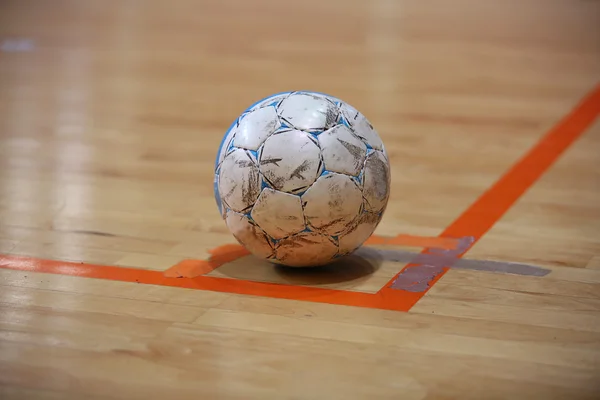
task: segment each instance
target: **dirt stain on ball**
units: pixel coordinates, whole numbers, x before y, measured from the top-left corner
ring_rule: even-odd
[[[300,174],[308,170],[310,166],[310,160],[304,160],[298,167],[294,169],[290,176],[290,179],[295,177],[299,179],[304,179],[304,175]]]
[[[346,149],[355,159],[359,159],[363,157],[365,152],[363,148],[360,147],[339,138],[337,138],[338,142],[342,144]]]
[[[388,188],[389,172],[387,166],[381,158],[376,155],[378,154],[374,152],[367,158],[366,167],[366,173],[372,176],[373,187],[372,190],[375,196],[379,200],[384,200],[388,193]]]

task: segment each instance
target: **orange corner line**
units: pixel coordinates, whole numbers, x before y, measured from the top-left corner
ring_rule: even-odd
[[[193,278],[204,275],[225,264],[250,254],[251,253],[239,244],[224,244],[208,251],[211,255],[208,260],[186,259],[172,266],[163,272],[166,278]],[[447,249],[455,249],[460,241],[457,239],[440,237],[427,237],[401,234],[394,237],[389,238],[376,235],[371,236],[365,243],[365,245],[389,245]]]
[[[192,276],[199,273],[205,274],[224,264],[249,254],[241,245],[228,244],[211,250],[209,260],[185,260],[165,272],[125,267],[94,265],[0,254],[0,268],[130,282],[268,297],[403,311],[408,311],[429,291],[413,292],[389,288],[400,272],[375,294],[322,288],[250,281],[208,276],[197,276],[192,279],[170,279],[167,275],[174,277]],[[365,244],[386,244],[433,247],[452,244],[447,237],[471,236],[477,241],[495,224],[523,193],[537,181],[563,153],[594,121],[600,112],[600,86],[598,86],[516,163],[491,187],[485,192],[447,228],[442,233],[440,238],[423,238],[406,235],[399,235],[393,238],[384,238],[374,235]],[[446,272],[436,276],[429,284],[430,289]],[[408,264],[403,270],[414,267]]]
[[[187,259],[180,262],[164,271],[164,276],[170,278],[193,278],[207,274],[226,263],[230,262],[250,254],[243,246],[235,244],[226,244],[210,250],[211,257],[207,260],[203,260]]]

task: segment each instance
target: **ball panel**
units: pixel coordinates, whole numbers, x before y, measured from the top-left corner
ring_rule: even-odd
[[[224,212],[221,197],[219,190],[219,186],[218,181],[219,183],[219,177],[216,173],[214,179],[213,184],[213,188],[215,200],[217,204],[218,209],[221,216],[224,217]]]
[[[234,124],[224,137],[221,143],[218,151],[218,155],[216,161],[215,170],[219,167],[223,161],[225,157],[231,150],[231,145],[235,137],[237,130],[237,126],[238,125]]]
[[[276,247],[275,252],[276,258],[271,261],[293,267],[303,267],[324,265],[332,261],[338,250],[337,246],[331,237],[314,232],[302,232],[284,239],[280,241]]]
[[[242,149],[235,149],[226,156],[219,170],[218,185],[218,189],[222,201],[231,209],[238,212],[242,212],[250,207],[256,200],[260,193],[259,169],[255,161],[250,153]]]
[[[240,120],[235,137],[233,142],[235,146],[251,150],[257,150],[266,139],[270,135],[281,126],[275,107],[267,106],[248,113]]]
[[[336,235],[345,230],[360,212],[363,199],[361,191],[354,181],[347,175],[335,173],[329,173],[318,178],[316,182],[310,187],[302,197],[302,203],[307,221],[313,227],[330,235]]]
[[[343,102],[342,102],[338,105],[340,117],[352,127],[352,122],[354,121],[358,114],[358,112],[354,107],[347,103]]]
[[[271,135],[265,142],[261,149],[259,157],[260,171],[269,182],[273,188],[286,192],[293,192],[302,190],[315,181],[319,172],[321,161],[319,147],[309,138],[308,134],[297,130],[292,130]]]
[[[371,124],[364,115],[358,113],[358,114],[353,121],[350,121],[352,127],[355,134],[363,139],[366,143],[370,145],[373,149],[382,150],[383,143],[377,132],[376,132]]]
[[[343,125],[337,125],[318,136],[324,163],[326,170],[357,176],[363,165],[367,151],[366,145],[358,138],[353,134],[349,128]]]
[[[372,212],[380,212],[385,208],[389,196],[390,174],[389,164],[381,151],[371,151],[367,156],[364,167],[363,184],[363,195],[365,199],[365,209]]]
[[[378,214],[368,212],[364,212],[358,217],[348,230],[339,236],[339,250],[340,254],[348,254],[352,252],[362,245],[373,233],[381,220],[381,216]]]
[[[283,92],[274,94],[265,98],[260,100],[248,108],[247,111],[256,110],[263,107],[270,106],[276,107],[280,104],[282,100],[294,93],[295,92]]]
[[[298,196],[274,190],[270,188],[266,188],[262,190],[251,212],[252,219],[266,232],[274,239],[280,239],[305,229],[304,217],[300,199]]]
[[[271,257],[274,251],[272,247],[269,239],[265,232],[244,215],[231,211],[229,211],[226,216],[226,223],[229,230],[240,244],[253,254],[259,257],[266,258]]]
[[[344,120],[348,122],[354,133],[362,139],[373,149],[382,150],[383,148],[383,143],[379,135],[365,116],[359,112],[353,107],[345,102],[340,105],[340,113]]]
[[[336,123],[338,116],[338,110],[334,103],[330,101],[325,97],[310,93],[295,93],[282,101],[278,108],[279,115],[291,126],[297,129],[307,131],[322,131],[328,129]]]
[[[383,142],[366,117],[350,105],[321,92],[280,92],[258,101],[243,112],[224,135],[215,163],[214,193],[219,210],[233,236],[254,255],[281,264],[300,267],[328,264],[339,256],[348,254],[355,250],[373,233],[381,218],[389,197],[390,175],[389,162]]]

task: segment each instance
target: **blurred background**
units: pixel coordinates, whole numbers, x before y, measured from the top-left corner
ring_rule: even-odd
[[[451,399],[598,399],[600,279],[600,125],[597,120],[524,195],[505,184],[482,207],[468,208],[506,173],[600,82],[600,1],[586,0],[52,0],[0,0],[0,399],[170,399]],[[407,312],[344,306],[132,282],[138,268],[153,279],[185,259],[207,260],[211,249],[236,243],[219,214],[213,195],[213,167],[219,144],[228,127],[250,104],[272,93],[307,89],[339,97],[361,111],[377,129],[390,156],[392,183],[389,205],[376,233],[381,236],[412,235],[435,239],[466,210],[472,211],[460,227],[461,234],[490,228],[465,257],[475,261],[525,263],[553,270],[548,277],[529,277],[453,268]],[[337,275],[286,274],[244,259],[213,270],[206,280],[232,278],[376,292],[403,268],[403,262],[382,262],[379,268],[341,269]],[[581,121],[598,111],[596,96],[580,118],[566,128],[526,166],[550,160],[586,127]],[[115,280],[77,277],[84,262],[88,271],[110,271]]]
[[[169,2],[154,0],[77,0],[35,1],[4,0],[0,2],[0,170],[4,220],[32,226],[49,226],[136,234],[149,229],[141,221],[167,236],[180,234],[168,229],[212,230],[226,234],[212,196],[212,169],[219,143],[229,124],[250,104],[273,93],[291,90],[314,90],[340,97],[366,114],[386,143],[392,166],[391,217],[381,223],[380,234],[410,231],[416,234],[435,235],[480,194],[597,82],[600,65],[600,3],[595,1],[533,0],[481,1],[316,0],[290,1],[181,0]],[[101,218],[87,214],[90,207],[105,214]],[[114,261],[114,257],[99,257],[100,261]],[[42,198],[46,206],[41,210],[37,203]]]

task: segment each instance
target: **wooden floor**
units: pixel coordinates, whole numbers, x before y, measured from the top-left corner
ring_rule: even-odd
[[[600,2],[575,0],[283,1],[268,0],[82,1],[3,0],[0,11],[0,399],[309,399],[480,400],[503,399],[600,399],[600,119]],[[332,94],[352,104],[369,118],[384,140],[392,166],[392,195],[377,233],[352,260],[311,272],[286,271],[246,256],[220,219],[213,195],[213,166],[219,143],[231,121],[250,104],[270,94],[290,90],[312,90]],[[421,289],[392,287],[403,272],[426,267],[415,258],[438,249],[454,255]]]

